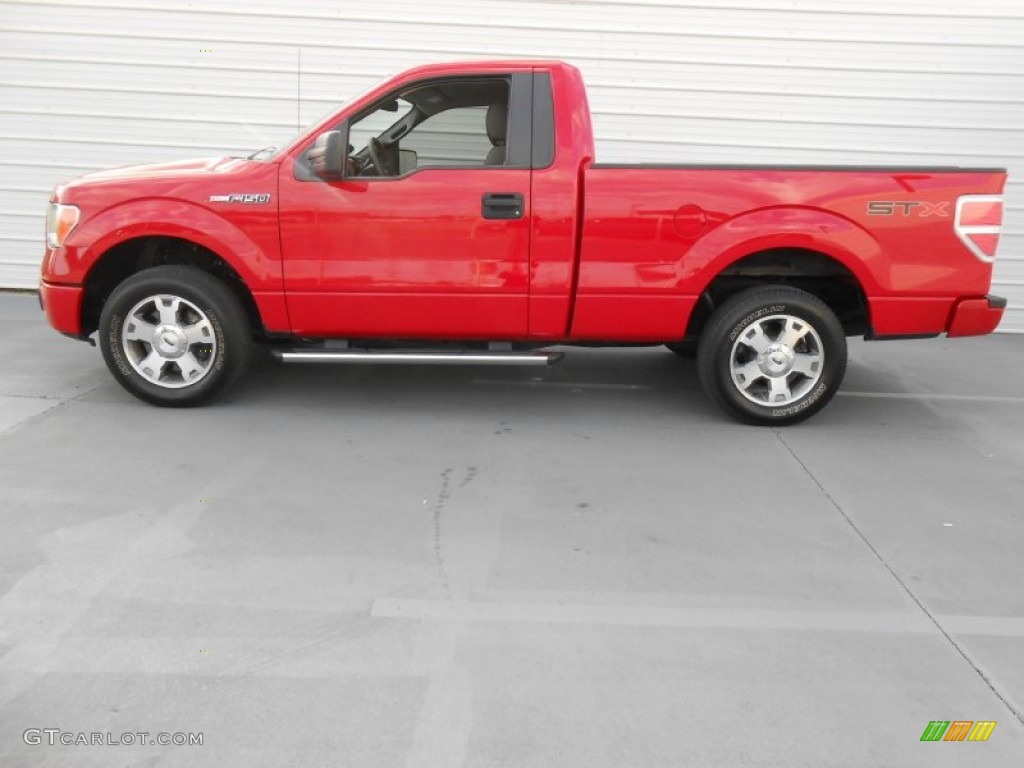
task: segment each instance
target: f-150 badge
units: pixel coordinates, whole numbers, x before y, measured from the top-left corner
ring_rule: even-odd
[[[241,193],[235,193],[224,195],[212,195],[208,198],[210,203],[231,203],[254,204],[265,204],[270,202],[271,195],[266,193],[257,194]]]

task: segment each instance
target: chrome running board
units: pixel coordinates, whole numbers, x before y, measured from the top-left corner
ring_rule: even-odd
[[[395,349],[385,350],[344,348],[336,349],[274,349],[271,353],[284,363],[335,363],[358,364],[433,364],[456,365],[549,365],[559,361],[565,353],[540,351],[535,352],[470,350],[460,351],[407,350]]]

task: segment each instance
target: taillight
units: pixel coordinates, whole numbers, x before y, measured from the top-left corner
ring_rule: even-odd
[[[955,231],[959,238],[976,257],[987,262],[994,261],[998,244],[1003,214],[1003,198],[997,195],[966,195],[957,200],[954,225]]]

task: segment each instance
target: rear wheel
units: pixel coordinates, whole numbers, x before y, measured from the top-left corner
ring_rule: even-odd
[[[99,340],[104,359],[117,381],[134,396],[159,406],[191,406],[207,401],[226,390],[243,374],[251,353],[252,337],[245,313],[239,301],[221,281],[198,268],[186,266],[161,266],[138,273],[117,287],[105,303],[101,316]]]
[[[817,297],[797,289],[782,287],[760,287],[744,291],[730,298],[712,315],[701,336],[698,357],[698,369],[702,384],[709,397],[731,415],[748,423],[764,425],[786,425],[804,420],[823,408],[838,390],[846,369],[847,349],[843,328],[833,312]]]

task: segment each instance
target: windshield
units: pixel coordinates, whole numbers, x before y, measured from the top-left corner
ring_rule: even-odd
[[[309,121],[298,131],[275,144],[266,146],[249,154],[248,159],[259,161],[269,161],[275,159],[281,152],[322,122],[348,105],[359,100],[391,79],[391,75],[372,84],[344,102],[333,106],[319,114],[315,119]]]

